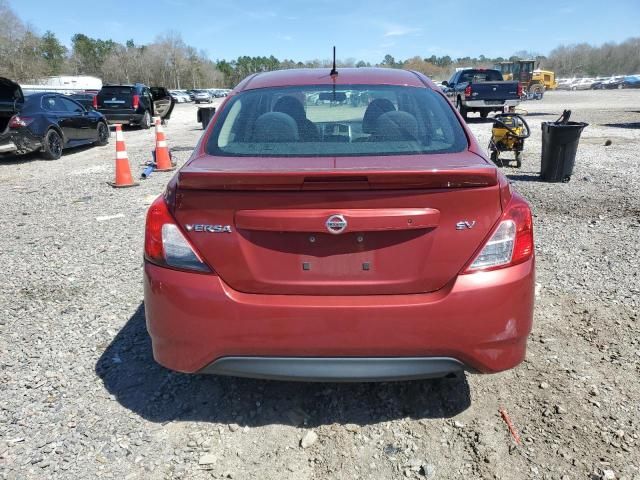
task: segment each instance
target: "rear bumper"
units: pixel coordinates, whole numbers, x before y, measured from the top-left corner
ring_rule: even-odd
[[[255,295],[235,291],[214,275],[180,272],[146,263],[144,279],[146,322],[152,340],[154,357],[160,364],[177,371],[213,373],[266,378],[353,380],[407,379],[442,375],[462,369],[490,373],[512,368],[524,360],[527,338],[532,326],[534,295],[534,260],[506,269],[460,276],[440,291],[427,294],[353,296]]]
[[[467,108],[493,108],[497,110],[502,108],[505,106],[516,106],[521,102],[515,99],[513,100],[506,100],[502,102],[498,103],[489,103],[485,100],[469,100],[464,103]]]
[[[137,124],[142,121],[143,115],[137,114],[120,114],[106,113],[103,111],[99,112],[102,113],[110,124]]]
[[[38,150],[42,147],[42,141],[25,128],[21,128],[2,135],[0,135],[0,155],[24,154]]]
[[[392,357],[388,358],[318,357],[314,358],[282,357],[222,357],[198,372],[213,374],[277,380],[298,381],[353,382],[407,380],[440,377],[453,373],[464,371],[464,365],[455,359],[442,357],[420,358],[408,358]]]
[[[16,151],[17,150],[17,146],[16,145],[12,140],[8,139],[0,139],[0,154],[7,153],[12,153]]]

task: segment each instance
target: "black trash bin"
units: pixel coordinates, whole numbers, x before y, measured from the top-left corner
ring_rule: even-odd
[[[205,129],[210,121],[214,114],[216,109],[213,107],[204,107],[198,109],[197,114],[197,121],[202,124],[202,128]]]
[[[542,146],[541,169],[541,177],[543,181],[552,182],[568,182],[572,176],[577,149],[581,133],[588,124],[581,122],[542,122]]]

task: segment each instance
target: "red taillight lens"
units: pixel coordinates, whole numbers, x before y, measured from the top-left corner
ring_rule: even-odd
[[[9,121],[8,126],[10,129],[17,129],[23,127],[25,127],[32,123],[34,119],[30,117],[22,117],[18,115],[14,115],[16,116],[11,117]]]
[[[533,227],[531,210],[526,202],[518,197],[514,196],[498,224],[481,250],[464,270],[463,273],[494,270],[513,266],[525,262],[533,256],[534,250]]]
[[[96,109],[98,108],[98,102],[97,95],[95,95],[94,97],[93,95],[92,104],[93,108]]]
[[[139,103],[140,99],[139,95],[133,95],[132,102],[133,109],[137,109],[139,107]]]
[[[465,89],[464,92],[465,97],[470,97],[472,94],[472,87],[470,83]]]
[[[523,94],[523,88],[522,84],[518,83],[517,89],[517,93],[518,97],[522,96]]]
[[[164,197],[160,195],[151,205],[147,213],[145,236],[145,258],[150,262],[179,269],[210,273],[211,269],[205,264],[185,236],[169,211]]]
[[[533,255],[534,247],[532,213],[527,204],[515,206],[508,212],[516,224],[516,239],[511,264],[513,265],[521,263],[529,259]]]

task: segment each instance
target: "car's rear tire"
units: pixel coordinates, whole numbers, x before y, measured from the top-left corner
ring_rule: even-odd
[[[462,102],[460,98],[457,99],[457,103],[456,105],[459,112],[465,121],[467,120],[467,110],[465,106],[461,104],[463,103]]]
[[[98,139],[96,144],[100,146],[106,146],[109,142],[110,133],[109,128],[107,124],[103,122],[99,122],[97,128],[97,135]]]
[[[140,123],[141,128],[145,129],[149,129],[151,126],[151,116],[149,112],[150,111],[145,110],[143,117]]]
[[[63,140],[61,136],[57,131],[53,129],[49,129],[44,137],[43,144],[42,155],[44,159],[49,160],[56,160],[60,158],[62,154],[63,146]]]

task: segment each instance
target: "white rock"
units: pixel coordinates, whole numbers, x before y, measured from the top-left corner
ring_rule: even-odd
[[[306,449],[313,445],[318,439],[317,435],[314,431],[310,430],[304,436],[301,440],[300,444],[302,448]]]
[[[199,460],[199,465],[211,465],[216,463],[218,458],[214,455],[209,453],[202,456]]]

